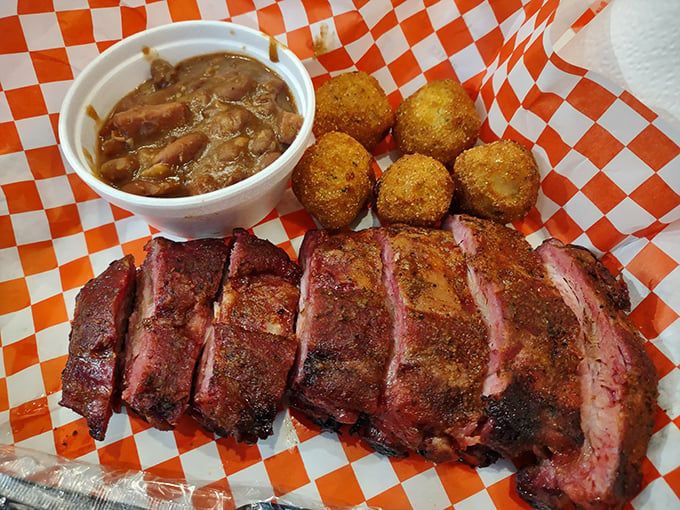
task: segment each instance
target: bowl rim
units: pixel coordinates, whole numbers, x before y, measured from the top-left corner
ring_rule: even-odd
[[[271,178],[281,166],[285,166],[300,145],[306,146],[311,135],[315,106],[315,98],[312,79],[300,58],[285,45],[264,32],[244,25],[228,21],[208,20],[188,20],[168,23],[149,28],[124,38],[107,48],[88,63],[73,81],[63,99],[58,126],[60,144],[67,162],[80,178],[98,194],[119,202],[132,204],[136,207],[162,207],[167,210],[179,210],[184,208],[216,202],[250,189],[266,179]],[[88,70],[95,68],[123,46],[127,46],[141,39],[149,38],[159,32],[178,30],[194,27],[199,29],[206,26],[244,33],[267,40],[269,44],[275,44],[277,53],[285,52],[293,67],[301,77],[301,96],[305,97],[310,115],[304,115],[298,104],[298,112],[304,116],[302,125],[294,141],[277,160],[260,171],[241,181],[207,193],[178,197],[152,197],[125,192],[99,179],[93,172],[83,168],[75,152],[78,143],[69,134],[68,125],[74,123],[77,115],[86,115],[84,108],[81,112],[70,112],[62,107],[73,102],[80,87],[89,74]],[[271,68],[267,63],[256,57],[252,57],[266,66]],[[243,55],[249,55],[246,50]]]

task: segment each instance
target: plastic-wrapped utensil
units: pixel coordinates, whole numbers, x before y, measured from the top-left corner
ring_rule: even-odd
[[[204,484],[154,478],[142,472],[117,472],[98,466],[13,446],[0,446],[0,510],[185,510],[199,508],[204,510],[230,508],[237,510],[310,510],[327,507],[319,502],[304,502],[301,507],[279,501],[261,501],[261,495],[255,487],[250,491],[245,488],[244,494],[255,502],[238,506],[229,492],[204,486]]]

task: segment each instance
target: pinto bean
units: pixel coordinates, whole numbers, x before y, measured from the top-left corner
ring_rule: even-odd
[[[134,180],[121,187],[121,190],[126,192],[144,196],[177,196],[183,194],[184,188],[179,182],[169,181]]]
[[[217,149],[216,153],[219,160],[226,162],[236,160],[241,154],[245,153],[249,143],[249,139],[244,136],[237,136],[221,144]]]
[[[275,99],[281,93],[285,91],[286,85],[284,81],[280,79],[275,77],[271,77],[271,78],[260,83],[259,90],[262,94],[266,94],[270,96]]]
[[[263,95],[253,98],[251,107],[254,113],[260,117],[265,118],[273,116],[277,112],[278,108],[277,104],[273,97],[266,95]]]
[[[150,69],[151,76],[155,89],[158,90],[163,89],[177,80],[177,74],[174,66],[167,61],[161,58],[156,58],[151,62]]]
[[[123,112],[142,105],[157,105],[174,101],[180,93],[181,85],[180,83],[175,83],[164,88],[140,97],[136,96],[126,96],[117,104],[115,113]]]
[[[288,145],[292,144],[302,126],[304,118],[299,114],[283,110],[281,113],[278,120],[277,129],[277,135],[280,142]]]
[[[128,148],[125,138],[120,136],[117,132],[113,131],[110,137],[102,141],[101,146],[101,154],[106,157],[109,158],[115,157],[122,154],[126,152]]]
[[[253,90],[255,83],[253,79],[245,74],[234,71],[225,76],[225,79],[216,85],[213,90],[215,96],[222,101],[239,101],[246,95]]]
[[[268,127],[257,132],[251,139],[248,146],[250,151],[254,154],[258,155],[275,150],[277,147],[277,143],[276,136],[273,130]]]
[[[134,174],[139,167],[139,163],[136,157],[132,155],[126,156],[110,160],[101,165],[100,169],[100,173],[103,178],[111,182],[117,183],[131,180],[134,176]]]
[[[271,151],[273,152],[268,152],[262,155],[257,162],[256,166],[256,170],[260,170],[265,168],[271,164],[278,159],[281,155],[281,153],[277,151]]]
[[[248,176],[241,174],[243,170],[241,166],[228,164],[220,170],[220,175],[219,180],[214,174],[203,172],[193,176],[187,187],[191,195],[193,195],[205,193],[233,184],[243,179]]]
[[[166,163],[156,163],[141,171],[139,175],[141,178],[148,179],[162,179],[172,175],[174,175],[174,173],[171,166]]]
[[[154,164],[159,163],[164,163],[170,165],[182,165],[197,158],[207,144],[209,140],[205,134],[198,132],[194,132],[183,136],[173,141],[158,152],[152,161]]]
[[[188,122],[190,118],[190,111],[184,104],[177,102],[155,105],[147,105],[135,107],[118,113],[113,116],[113,122],[118,131],[126,137],[135,141],[152,138]]]
[[[244,131],[251,122],[254,117],[252,113],[241,107],[235,107],[228,110],[216,114],[211,117],[211,125],[213,133],[217,136],[222,137],[228,137]]]

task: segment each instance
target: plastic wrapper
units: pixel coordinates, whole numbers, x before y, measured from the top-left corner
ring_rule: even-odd
[[[1,446],[0,451],[0,510],[154,510],[216,509],[235,508],[232,496],[216,488],[205,488],[205,482],[190,482],[186,480],[170,480],[151,476],[138,471],[121,472],[113,469],[11,446]],[[328,508],[319,501],[305,501],[298,497],[294,503],[284,498],[259,501],[238,506],[237,510],[312,510]],[[258,497],[258,489],[254,487],[241,487],[240,492],[256,501]]]

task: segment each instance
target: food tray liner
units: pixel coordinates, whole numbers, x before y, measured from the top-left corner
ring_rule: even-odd
[[[608,2],[590,4],[569,26],[567,34],[551,33],[559,1],[486,0],[372,2],[191,0],[145,1],[82,0],[77,2],[20,0],[0,5],[0,336],[0,444],[139,475],[194,483],[226,495],[227,506],[274,498],[308,505],[406,509],[529,508],[514,493],[514,467],[508,460],[479,470],[456,463],[434,465],[415,455],[405,459],[390,459],[373,452],[344,430],[342,434],[323,433],[299,414],[285,410],[275,420],[275,435],[250,447],[207,433],[187,416],[174,431],[160,432],[127,412],[114,415],[105,440],[97,443],[88,434],[85,420],[58,405],[75,297],[82,284],[128,252],[141,263],[145,241],[160,233],[132,215],[98,198],[63,161],[58,142],[57,126],[61,102],[73,79],[96,55],[120,39],[147,28],[190,18],[227,20],[263,30],[301,57],[316,86],[338,73],[360,69],[378,78],[394,107],[426,82],[440,78],[457,78],[473,98],[483,120],[480,142],[512,137],[531,148],[539,164],[542,180],[538,203],[525,220],[513,224],[535,244],[550,236],[588,247],[628,283],[632,302],[631,318],[646,339],[646,348],[658,369],[660,394],[654,432],[643,467],[643,490],[631,503],[635,509],[680,508],[680,292],[680,136],[654,111],[608,79],[564,62],[552,49],[551,40],[578,33]],[[305,231],[317,226],[288,188],[276,209],[250,231],[277,244],[295,258]],[[390,136],[373,151],[378,175],[399,155]],[[371,211],[362,217],[355,228],[378,224]]]

